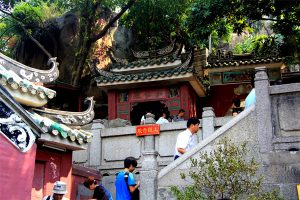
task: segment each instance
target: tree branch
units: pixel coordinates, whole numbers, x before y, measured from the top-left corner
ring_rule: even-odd
[[[279,20],[271,18],[262,18],[259,20],[266,20],[273,21],[277,21],[275,22],[279,21]]]
[[[121,10],[116,16],[111,19],[110,20],[104,27],[99,34],[92,36],[91,36],[90,40],[92,43],[97,41],[99,39],[103,37],[107,32],[112,25],[125,13],[123,12],[125,12],[138,0],[129,0],[129,1]]]

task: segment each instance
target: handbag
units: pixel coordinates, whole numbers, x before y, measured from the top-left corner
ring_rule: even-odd
[[[129,172],[125,172],[124,178],[128,189],[131,196],[131,200],[139,200],[140,199],[139,196],[139,192],[140,194],[138,187],[136,190],[135,189],[133,193],[131,193],[129,188],[128,181]]]

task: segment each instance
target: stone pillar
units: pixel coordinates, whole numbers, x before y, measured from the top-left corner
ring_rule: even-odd
[[[93,120],[92,126],[90,131],[93,133],[93,139],[91,143],[89,144],[88,153],[88,166],[95,167],[97,167],[101,165],[101,157],[102,147],[101,134],[101,130],[105,128],[103,123],[100,122],[103,120]]]
[[[215,131],[215,116],[214,109],[211,107],[205,107],[203,108],[202,119],[202,135],[203,139],[204,139],[210,135]]]
[[[144,139],[144,149],[142,153],[143,155],[142,168],[140,172],[140,178],[141,182],[140,189],[140,199],[143,200],[156,200],[157,198],[157,188],[158,190],[157,181],[158,168],[157,161],[157,157],[158,153],[155,149],[155,136],[145,136]]]
[[[257,129],[258,139],[260,147],[260,152],[265,153],[263,152],[268,152],[272,150],[272,129],[271,108],[271,100],[269,92],[269,81],[266,67],[259,67],[255,68],[255,90],[256,100],[255,104],[256,110]]]

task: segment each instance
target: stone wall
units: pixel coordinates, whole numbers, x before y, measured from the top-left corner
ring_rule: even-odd
[[[139,178],[142,166],[143,154],[143,150],[145,146],[145,142],[143,137],[136,137],[135,132],[135,126],[130,126],[114,128],[104,128],[103,123],[96,119],[91,125],[86,127],[86,130],[92,132],[94,135],[93,141],[88,146],[87,150],[73,152],[73,163],[98,170],[100,170],[103,176],[103,185],[109,189],[114,196],[115,190],[114,184],[115,178],[115,174],[123,168],[123,159],[129,156],[132,156],[138,159],[138,166],[135,172],[138,180]],[[186,121],[179,122],[164,124],[160,126],[160,135],[154,137],[154,150],[158,153],[157,158],[158,170],[159,170],[165,167],[173,161],[174,149],[178,133],[186,129]],[[232,116],[227,117],[215,118],[212,108],[205,108],[203,114],[200,127],[201,127],[196,137],[199,142],[232,119]]]
[[[300,123],[299,118],[300,96],[300,83],[293,84],[270,86],[265,68],[257,68],[256,78],[255,79],[256,105],[244,111],[224,126],[219,129],[201,142],[193,149],[160,171],[158,175],[158,194],[157,199],[174,199],[170,190],[170,186],[175,185],[183,187],[190,183],[180,179],[180,172],[188,172],[190,168],[190,158],[197,158],[202,151],[210,151],[220,139],[225,137],[230,138],[232,142],[239,144],[240,142],[247,141],[248,145],[250,157],[255,157],[256,161],[261,165],[257,175],[264,175],[264,188],[267,190],[277,189],[286,200],[298,199],[297,194],[296,186],[300,181],[300,155],[299,151]]]
[[[200,153],[204,151],[208,151],[212,149],[214,145],[220,141],[220,139],[224,138],[225,136],[235,143],[241,143],[246,140],[251,151],[250,155],[256,155],[257,159],[259,157],[257,145],[257,141],[255,127],[256,122],[255,117],[254,106],[252,108],[243,112],[202,141],[196,147],[179,158],[160,171],[158,175],[158,199],[164,200],[167,199],[173,199],[172,193],[171,193],[169,188],[173,185],[180,186],[185,186],[190,184],[190,180],[186,181],[180,178],[180,172],[187,173],[191,167],[190,158],[198,158]]]
[[[142,151],[144,147],[144,137],[136,137],[135,132],[135,126],[131,126],[114,128],[104,128],[101,122],[96,121],[86,129],[94,134],[93,140],[88,146],[87,150],[73,152],[73,163],[101,170],[102,174],[107,175],[113,175],[119,170],[123,168],[123,159],[129,156],[132,156],[138,159],[138,166],[141,166],[142,159]],[[160,127],[160,135],[155,136],[155,149],[158,153],[158,166],[161,168],[166,166],[173,161],[174,149],[178,133],[186,129],[186,121],[173,123],[163,124]],[[203,114],[203,119],[199,121],[201,122],[200,129],[197,135],[197,140],[202,141],[204,137],[213,133],[217,129],[225,124],[233,118],[231,116],[227,117],[216,118],[214,117],[212,108],[204,108],[205,112]]]
[[[190,183],[180,179],[180,172],[187,172],[190,168],[190,158],[197,158],[202,151],[210,151],[222,138],[227,137],[233,142],[237,144],[247,141],[249,150],[249,157],[254,157],[260,165],[258,173],[265,177],[264,185],[267,190],[273,189],[277,189],[284,198],[288,200],[297,199],[296,185],[300,182],[300,125],[299,118],[300,96],[300,83],[293,84],[270,86],[265,68],[257,68],[255,81],[256,105],[244,111],[234,118],[215,118],[212,108],[204,108],[201,123],[201,129],[197,135],[199,143],[196,147],[179,158],[175,162],[173,159],[174,147],[178,133],[186,128],[186,122],[181,122],[165,124],[161,126],[161,133],[159,136],[144,138],[137,138],[135,135],[135,127],[126,127],[102,129],[95,123],[90,130],[95,136],[87,151],[83,151],[74,153],[74,162],[100,170],[104,176],[103,183],[113,194],[115,190],[114,185],[115,173],[123,168],[123,159],[128,156],[133,156],[138,158],[137,178],[141,180],[141,199],[174,199],[170,190],[170,186],[175,185],[183,187]],[[151,163],[152,167],[147,166],[147,163]],[[153,171],[154,175],[150,176]]]

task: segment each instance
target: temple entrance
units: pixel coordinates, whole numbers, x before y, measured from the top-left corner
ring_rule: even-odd
[[[155,120],[158,120],[161,115],[163,110],[167,110],[167,106],[159,101],[152,101],[150,102],[140,102],[133,106],[130,116],[132,125],[138,125],[140,124],[141,118],[145,113],[146,115],[146,111],[150,112],[155,115]]]

